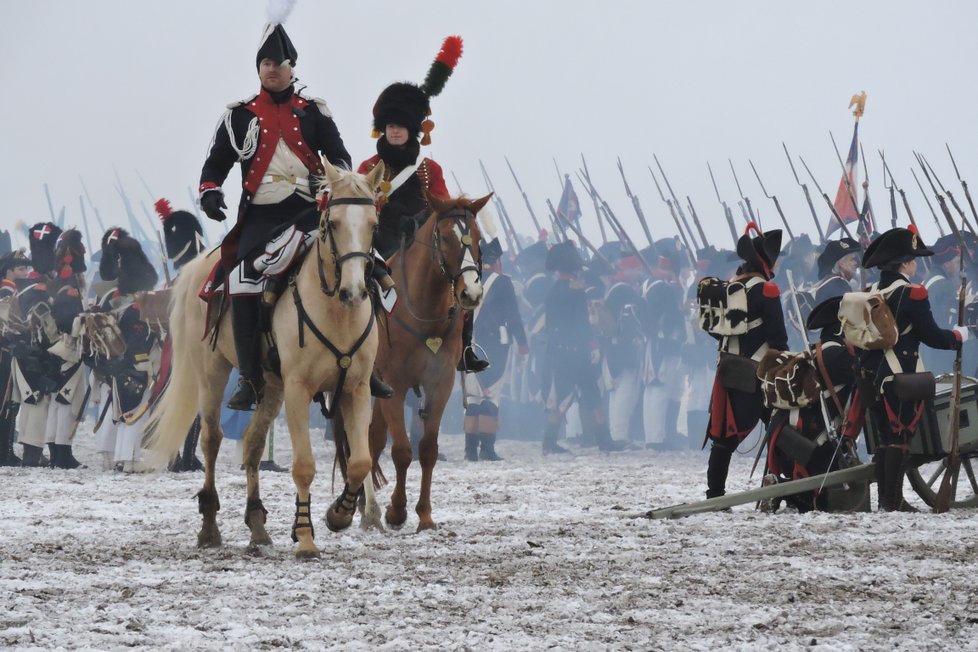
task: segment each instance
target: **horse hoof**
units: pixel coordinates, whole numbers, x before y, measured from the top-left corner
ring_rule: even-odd
[[[353,514],[347,514],[329,509],[326,514],[326,524],[328,529],[332,532],[340,532],[346,529],[352,524]]]
[[[416,532],[419,533],[423,531],[430,530],[437,530],[438,528],[437,524],[433,522],[420,522]]]
[[[202,529],[198,535],[197,546],[199,548],[217,548],[222,546],[222,538],[216,527],[209,529]]]
[[[390,528],[398,529],[403,526],[407,518],[406,511],[394,510],[389,507],[386,511],[385,516],[385,520]]]
[[[321,556],[321,552],[318,548],[314,548],[310,550],[306,549],[296,549],[295,555],[297,560],[307,561],[312,560],[319,560]]]
[[[263,534],[259,536],[253,535],[248,545],[252,547],[269,546],[273,545],[272,541],[270,537],[267,533],[263,533]]]
[[[361,530],[368,531],[366,530],[375,529],[383,533],[385,530],[382,520],[378,514],[368,515],[365,514],[361,516],[360,526]]]

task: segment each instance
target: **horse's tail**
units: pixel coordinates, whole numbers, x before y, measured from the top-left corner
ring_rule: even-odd
[[[148,420],[146,430],[146,447],[149,451],[148,461],[152,466],[161,467],[170,461],[181,447],[198,413],[198,381],[193,358],[194,343],[187,314],[187,295],[197,290],[194,283],[196,269],[209,259],[205,256],[200,256],[194,261],[186,265],[173,288],[170,310],[169,331],[172,355],[169,381],[161,397],[155,406]]]

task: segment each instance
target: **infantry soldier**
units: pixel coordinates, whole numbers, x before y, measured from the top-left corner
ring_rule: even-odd
[[[852,291],[852,282],[856,275],[859,262],[858,257],[861,251],[858,242],[852,238],[844,237],[838,240],[829,241],[817,260],[819,280],[812,289],[814,293],[814,305],[820,304],[830,298]]]
[[[923,279],[922,284],[927,291],[935,321],[942,329],[957,324],[957,295],[960,276],[961,252],[960,242],[954,234],[948,234],[939,238],[932,247],[934,254],[930,259],[930,277]],[[927,351],[924,358],[928,367],[938,372],[949,372],[953,366],[954,352],[940,351]]]
[[[507,376],[507,361],[511,344],[515,343],[522,359],[529,353],[525,330],[519,310],[512,279],[502,271],[502,249],[498,239],[494,239],[480,247],[484,272],[488,272],[483,281],[483,299],[474,315],[474,340],[497,363],[489,370],[477,375],[475,382],[467,381],[468,407],[465,414],[465,437],[466,459],[470,461],[482,460],[497,461],[501,459],[496,453],[495,444],[498,428],[500,402]]]
[[[746,333],[726,336],[710,332],[719,342],[720,355],[710,405],[709,437],[712,442],[707,475],[707,499],[724,495],[730,460],[736,447],[754,428],[760,419],[768,423],[756,377],[756,363],[768,349],[787,350],[787,336],[778,286],[771,281],[780,251],[782,234],[779,229],[763,233],[751,222],[737,244],[737,254],[743,262],[733,280],[744,285],[746,292]],[[749,235],[752,229],[759,234],[754,238]]]
[[[894,374],[913,374],[924,370],[918,349],[921,343],[936,349],[953,350],[968,338],[968,331],[964,326],[945,331],[934,320],[926,287],[911,282],[917,271],[917,256],[933,256],[933,251],[927,248],[914,230],[898,227],[885,232],[867,248],[862,261],[863,268],[880,268],[880,281],[871,288],[882,292],[895,320],[899,336],[893,348],[864,351],[860,357],[861,376],[873,389],[872,397],[867,397],[869,416],[875,424],[879,440],[874,456],[881,511],[917,511],[903,500],[903,482],[910,441],[915,432],[925,406],[925,400],[902,400],[898,395]]]
[[[218,125],[200,179],[201,207],[210,219],[225,220],[222,185],[235,161],[241,162],[242,186],[237,222],[222,244],[222,263],[229,276],[232,327],[241,379],[227,406],[233,409],[249,410],[261,399],[264,383],[260,360],[260,332],[257,324],[262,323],[261,296],[265,285],[264,275],[253,265],[270,239],[292,226],[296,244],[301,243],[304,233],[317,229],[319,218],[316,207],[317,178],[324,174],[320,152],[334,165],[350,169],[350,157],[324,100],[303,95],[303,88],[296,88],[293,70],[298,54],[281,24],[268,24],[265,28],[255,62],[262,87],[252,98],[231,104]],[[265,305],[273,305],[285,270],[268,270],[280,276],[270,287]]]
[[[13,448],[14,444],[18,404],[12,400],[13,384],[12,366],[13,362],[12,350],[21,331],[19,310],[15,307],[18,291],[17,282],[27,278],[30,262],[22,250],[6,253],[0,260],[0,305],[6,317],[0,314],[0,389],[2,396],[0,403],[0,466],[20,466],[22,461],[16,455]]]

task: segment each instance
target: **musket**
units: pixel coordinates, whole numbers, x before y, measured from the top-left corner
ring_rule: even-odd
[[[935,223],[942,236],[945,235],[939,219],[927,195],[914,170],[911,167],[911,171],[917,185],[933,217]]]
[[[460,195],[464,193],[463,192],[461,185],[454,172],[452,170],[451,175],[455,183],[457,188]]]
[[[842,219],[835,208],[833,203],[825,192],[821,188],[814,176],[802,157],[799,158],[816,187],[826,203],[835,219],[847,237],[856,241],[846,224]]]
[[[159,230],[154,228],[153,231],[156,237],[159,246],[161,258],[161,262],[165,280],[167,287],[171,286],[171,278],[169,268],[169,260],[164,241]],[[140,201],[141,208],[148,219],[152,219],[144,202]]]
[[[85,230],[86,241],[90,251],[94,248],[94,241],[92,240],[87,219],[83,198],[79,195],[80,214],[81,212],[82,223]]]
[[[797,184],[802,188],[804,194],[819,236],[820,242],[824,243],[826,240],[826,235],[822,228],[810,195],[807,185],[801,182],[798,176],[792,160],[785,144],[782,143],[790,167]]]
[[[551,201],[547,198],[547,204],[553,219],[559,223],[565,224],[575,235],[584,246],[592,252],[594,258],[599,259],[613,267],[610,262],[600,251],[583,233],[580,228],[565,216],[561,216],[554,207]]]
[[[617,162],[618,168],[625,188],[626,194],[630,200],[648,241],[650,246],[654,246],[654,240],[639,202],[638,197],[634,195],[631,191],[624,173],[620,157],[618,157]]]
[[[113,167],[117,183],[115,188],[122,201],[134,236],[139,240],[145,241],[149,240],[148,236],[143,230],[135,213],[132,208],[130,201],[124,189],[120,178],[116,169]]]
[[[759,229],[763,231],[763,227],[759,219],[754,212],[749,198],[745,196],[742,190],[731,159],[727,159],[739,194],[746,207],[746,214],[749,218],[749,220],[754,222],[758,227]]]
[[[51,198],[48,186],[45,182],[43,186],[49,210],[51,220],[52,224],[56,222],[56,219]]]
[[[783,224],[789,236],[789,240],[793,240],[795,236],[784,214],[776,195],[768,194],[764,185],[751,159],[748,159],[750,165],[766,198],[767,197],[772,200]]]
[[[565,177],[561,172],[555,158],[553,158],[554,167],[558,177],[558,181],[562,188],[564,183]]]
[[[885,175],[889,175],[891,184],[901,196],[902,202],[907,213],[909,221],[916,227],[917,225],[905,192],[900,185],[896,183],[891,171],[888,166],[882,151],[878,151],[883,161]],[[920,183],[915,174],[913,175],[934,217],[935,223],[941,235],[945,235],[943,228],[927,198]]]
[[[673,202],[665,196],[657,179],[649,165],[649,170],[661,199],[668,207],[673,220],[683,244],[691,264],[695,270],[696,264],[694,252],[698,250],[692,248],[690,241],[687,237],[680,224]],[[692,237],[692,232],[689,236]]]
[[[581,180],[587,190],[599,204],[609,222],[615,229],[621,242],[628,246],[646,269],[650,275],[654,273],[651,268],[632,239],[625,230],[606,201],[603,200],[588,178],[586,182],[582,177]]]
[[[85,184],[81,176],[79,175],[80,186],[82,186],[85,197],[88,204],[92,209],[95,216],[96,222],[99,228],[100,237],[106,230],[101,220],[99,209],[94,204],[92,200]]]
[[[592,199],[594,207],[596,213],[596,217],[602,238],[602,244],[607,244],[608,242],[603,219],[602,218],[597,201],[592,194]],[[583,170],[583,175],[590,184],[590,175],[583,154],[581,155]]]
[[[688,207],[690,211],[690,215],[701,234],[703,234],[703,244],[704,248],[710,247],[710,242],[706,238],[703,232],[699,218],[697,213],[691,201],[691,197],[687,195],[686,198]]]
[[[542,230],[533,210],[531,204],[516,175],[514,170],[507,157],[503,156],[521,194],[537,233],[538,235]]]
[[[863,219],[863,217],[855,197],[855,193],[851,186],[848,172],[845,167],[845,164],[841,158],[841,155],[834,138],[834,134],[830,131],[830,138],[839,163],[842,170],[843,183],[847,191],[848,196],[856,214],[859,225],[866,237],[869,238],[869,230]]]
[[[957,177],[961,184],[973,216],[976,222],[978,222],[978,214],[968,188],[967,182],[962,178],[948,144],[946,142],[946,147]]]
[[[689,240],[695,248],[694,251],[702,248],[697,243],[694,233],[690,226],[684,213],[681,204],[672,188],[670,183],[656,155],[653,152],[653,157],[666,185],[672,199],[677,212],[689,235]],[[700,227],[700,236],[703,248],[707,245],[705,235]]]
[[[962,233],[955,222],[951,214],[944,197],[938,190],[933,181],[920,155],[915,152],[918,162],[935,195],[939,206],[951,231],[959,241],[961,245],[961,254],[963,258],[966,258],[969,264],[972,262],[973,258]]]
[[[883,181],[884,188],[889,190],[891,214],[891,228],[896,228],[898,219],[895,192],[895,182],[890,174],[890,182],[887,186],[887,176],[889,172],[882,150],[877,150],[882,159],[884,168]]]
[[[732,215],[732,211],[723,199],[721,198],[710,163],[707,163],[708,168],[718,201],[722,206],[727,223],[730,230],[733,243],[735,247],[739,239],[736,227]]]
[[[507,238],[511,245],[515,245],[515,249],[518,255],[523,249],[508,213],[505,208],[501,197],[495,191],[491,180],[483,163],[480,158],[479,163],[485,181],[489,191],[493,193],[493,202],[496,207],[498,213],[505,232],[508,233]]]
[[[960,216],[963,225],[974,235],[978,235],[958,203],[951,192],[943,186],[932,167],[922,154],[918,154],[918,160],[922,162],[921,165],[925,165],[930,170],[930,174],[942,191],[950,199],[951,203]]]
[[[566,229],[562,221],[558,217],[558,213],[553,208],[549,198],[545,201],[550,209],[550,216],[549,216],[555,238],[557,242],[560,242],[568,240]]]
[[[953,490],[957,484],[960,467],[959,444],[962,371],[962,346],[957,346],[954,364],[954,378],[951,403],[950,443],[950,451],[947,461],[947,467],[944,473],[937,495],[934,507],[934,512],[939,514],[949,511]],[[963,327],[964,323],[965,298],[967,281],[962,257],[961,264],[961,279],[958,296],[958,327]]]

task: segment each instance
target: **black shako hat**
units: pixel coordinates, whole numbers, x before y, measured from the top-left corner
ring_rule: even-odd
[[[839,324],[840,320],[838,315],[840,304],[842,299],[842,295],[838,295],[822,302],[815,306],[807,318],[806,325],[808,330],[818,330],[830,326]]]
[[[847,255],[859,253],[860,249],[859,243],[855,239],[847,237],[840,238],[842,239],[829,241],[822,252],[817,258],[818,272],[819,278],[824,278],[830,274],[835,264],[840,260]]]
[[[907,262],[917,257],[931,256],[935,253],[925,245],[914,228],[908,228],[896,227],[883,233],[866,248],[861,264],[865,268],[881,267],[887,265]]]
[[[746,225],[744,235],[737,241],[736,253],[740,259],[750,264],[758,271],[762,271],[768,279],[773,277],[772,269],[780,254],[782,238],[782,231],[778,229],[762,232],[753,221]],[[752,238],[749,233],[755,231],[758,235]]]

